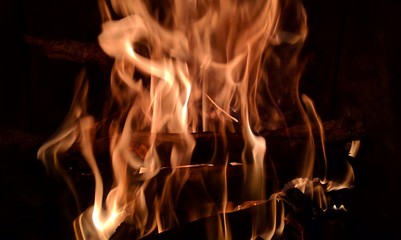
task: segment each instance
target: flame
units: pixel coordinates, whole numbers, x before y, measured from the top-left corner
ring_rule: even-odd
[[[308,128],[307,140],[303,144],[303,153],[298,162],[300,171],[294,175],[294,179],[288,187],[297,188],[314,196],[323,208],[328,207],[323,192],[351,186],[354,174],[349,174],[341,184],[326,179],[327,163],[325,150],[320,184],[312,181],[315,161],[315,140],[312,129],[313,123],[318,125],[320,141],[324,145],[324,134],[322,124],[311,99],[306,96],[299,97],[298,88],[302,68],[299,62],[299,53],[307,36],[306,13],[300,1],[279,0],[257,1],[227,0],[212,1],[204,0],[186,0],[162,1],[157,4],[142,0],[112,1],[99,0],[100,11],[103,18],[102,31],[97,39],[104,52],[115,59],[111,75],[112,102],[118,106],[119,114],[110,113],[108,117],[112,117],[108,133],[110,145],[109,150],[114,183],[105,196],[102,174],[98,167],[93,145],[98,122],[86,110],[87,84],[81,79],[70,113],[58,134],[42,146],[38,153],[38,158],[58,166],[58,155],[72,147],[74,143],[79,143],[82,155],[92,170],[95,181],[95,193],[93,206],[84,211],[74,223],[77,239],[109,239],[123,221],[129,222],[134,228],[139,238],[156,231],[161,232],[179,225],[182,218],[175,210],[178,204],[182,204],[181,193],[186,190],[186,184],[192,184],[204,192],[204,202],[193,198],[193,203],[188,203],[187,221],[192,221],[215,214],[221,214],[220,224],[210,238],[231,239],[230,226],[225,214],[238,210],[258,206],[259,210],[253,216],[252,238],[270,239],[281,234],[284,228],[284,206],[280,199],[285,194],[285,190],[274,193],[266,193],[266,159],[267,143],[261,132],[298,125]],[[193,133],[201,131],[219,133],[222,137],[225,164],[221,168],[218,163],[192,164],[191,159],[196,143]],[[227,193],[229,168],[242,168],[244,177],[243,190],[240,198],[243,203],[233,208]],[[242,153],[242,162],[230,162],[227,146],[229,132],[241,132],[245,144]],[[160,153],[158,135],[176,136],[169,140],[169,151]],[[214,199],[207,192],[207,178],[211,178],[221,194]],[[207,175],[202,169],[214,169],[214,175]],[[358,145],[354,144],[350,154],[354,154]]]

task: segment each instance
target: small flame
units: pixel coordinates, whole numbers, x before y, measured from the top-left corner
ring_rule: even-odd
[[[306,13],[300,1],[280,1],[276,0],[244,1],[240,0],[198,1],[188,0],[162,1],[155,5],[147,1],[137,0],[124,1],[116,0],[106,1],[100,0],[99,5],[103,19],[102,31],[98,38],[102,50],[115,59],[111,75],[112,102],[118,105],[120,111],[109,126],[110,157],[114,183],[105,199],[102,174],[98,167],[93,145],[97,124],[94,119],[86,110],[87,85],[81,76],[71,111],[58,134],[42,146],[38,153],[38,157],[60,170],[58,154],[67,151],[75,143],[79,143],[82,155],[92,170],[95,181],[95,193],[93,206],[89,208],[78,217],[74,224],[78,239],[109,239],[123,221],[131,223],[140,238],[155,231],[161,232],[179,225],[182,219],[175,210],[182,201],[181,197],[187,183],[192,183],[207,193],[205,181],[207,177],[214,179],[214,185],[222,191],[217,201],[206,193],[204,202],[194,199],[192,204],[188,203],[187,221],[192,221],[215,214],[221,214],[221,224],[209,238],[231,239],[230,226],[225,215],[231,212],[256,206],[260,209],[253,216],[252,238],[270,239],[281,234],[284,228],[284,206],[280,200],[285,190],[273,193],[266,193],[266,153],[268,145],[265,138],[260,135],[264,131],[298,125],[305,126],[308,130],[307,139],[303,145],[304,150],[296,166],[299,171],[287,187],[297,188],[317,200],[322,208],[328,207],[323,192],[349,187],[353,180],[352,167],[342,183],[326,180],[327,165],[326,154],[324,149],[322,181],[312,181],[315,167],[315,140],[311,125],[318,125],[320,143],[324,146],[324,133],[322,124],[311,99],[304,95],[299,97],[298,88],[301,70],[298,57],[307,34]],[[221,134],[224,145],[222,152],[226,152],[224,168],[217,163],[192,164],[191,159],[196,143],[193,133],[202,131]],[[233,208],[228,195],[228,169],[236,167],[243,169],[244,181],[240,199],[243,203]],[[241,132],[244,142],[241,162],[231,162],[226,147],[229,132]],[[175,135],[167,152],[160,153],[157,137],[162,134]],[[356,155],[359,144],[354,142],[349,155]],[[213,175],[205,175],[202,171],[209,168],[216,169]],[[109,118],[116,113],[109,113]]]
[[[350,150],[348,155],[351,157],[355,157],[354,158],[357,156],[360,146],[360,140],[356,140],[352,141]]]

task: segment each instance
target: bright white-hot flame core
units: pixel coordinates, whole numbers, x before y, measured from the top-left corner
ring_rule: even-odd
[[[98,40],[103,51],[115,59],[111,75],[112,102],[119,106],[119,115],[113,118],[109,127],[110,153],[114,184],[105,199],[103,181],[93,149],[96,122],[86,111],[85,102],[87,87],[80,87],[70,115],[60,133],[41,148],[37,156],[49,162],[48,152],[57,166],[57,153],[68,149],[76,142],[80,143],[81,152],[92,170],[95,180],[94,204],[76,220],[77,238],[88,239],[92,237],[106,239],[112,236],[118,226],[124,221],[131,222],[139,238],[155,231],[161,232],[180,224],[180,218],[175,211],[180,200],[181,192],[188,180],[195,178],[198,185],[205,186],[205,180],[192,172],[198,168],[218,168],[218,163],[192,164],[191,159],[196,142],[192,133],[201,132],[219,133],[226,144],[226,133],[240,132],[245,143],[242,153],[242,163],[234,162],[228,163],[230,156],[226,153],[224,166],[211,176],[222,191],[221,203],[210,201],[196,203],[199,210],[188,213],[187,220],[191,221],[214,214],[223,213],[222,224],[211,238],[220,239],[231,237],[225,214],[229,212],[227,189],[227,168],[232,167],[242,167],[244,184],[241,198],[248,207],[270,202],[253,216],[252,238],[261,237],[267,240],[283,232],[284,209],[279,200],[281,192],[269,196],[266,191],[266,139],[260,136],[262,132],[294,125],[305,125],[309,131],[299,162],[300,170],[295,176],[291,186],[306,192],[313,176],[315,144],[311,125],[316,122],[319,126],[320,142],[324,142],[323,128],[311,100],[302,96],[304,107],[298,94],[298,84],[301,70],[298,64],[298,56],[307,33],[305,12],[300,1],[282,0],[259,0],[255,1],[235,0],[176,0],[155,2],[140,0],[100,0],[99,4],[104,22]],[[158,147],[158,135],[176,136],[170,142],[169,151],[161,153]],[[329,182],[329,190],[342,187]],[[324,152],[324,176],[326,173],[326,157]],[[133,151],[133,141],[139,150]],[[351,183],[352,175],[344,181]],[[137,137],[145,132],[145,137]],[[322,200],[322,207],[327,204]]]

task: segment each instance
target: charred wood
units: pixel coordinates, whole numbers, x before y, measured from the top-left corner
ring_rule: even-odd
[[[103,51],[97,43],[87,42],[83,42],[65,39],[61,40],[52,40],[36,37],[26,35],[24,38],[25,42],[36,47],[40,48],[47,57],[53,59],[58,59],[76,62],[81,63],[93,63],[98,64],[104,66],[111,66],[113,62],[112,58],[111,58],[105,53]]]

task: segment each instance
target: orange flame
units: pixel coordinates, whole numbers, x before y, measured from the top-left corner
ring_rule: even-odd
[[[157,6],[141,0],[120,1],[116,0],[106,1],[100,0],[99,5],[104,22],[98,40],[103,50],[115,60],[111,75],[112,100],[120,107],[121,114],[113,119],[109,130],[111,163],[114,179],[113,187],[104,198],[103,180],[93,150],[94,135],[96,128],[95,119],[86,113],[86,101],[87,87],[82,81],[71,111],[59,133],[39,149],[38,158],[58,166],[57,153],[67,151],[75,142],[79,142],[82,154],[92,170],[95,180],[95,193],[93,206],[85,211],[74,223],[78,239],[109,239],[124,220],[133,224],[140,238],[154,231],[161,232],[179,225],[181,220],[175,211],[185,184],[194,178],[197,186],[205,187],[205,175],[200,171],[196,174],[193,168],[214,168],[215,164],[191,165],[191,158],[196,143],[192,133],[201,131],[222,133],[223,142],[227,142],[226,132],[241,132],[245,143],[242,155],[242,163],[228,164],[230,156],[226,154],[225,165],[212,176],[222,193],[218,203],[209,199],[204,202],[195,201],[194,206],[202,210],[191,209],[188,213],[188,221],[222,213],[222,225],[218,227],[217,238],[231,239],[230,227],[225,215],[230,212],[254,206],[263,205],[253,218],[252,238],[270,239],[281,234],[284,227],[284,209],[280,199],[284,192],[277,192],[269,196],[266,190],[266,139],[260,136],[260,132],[295,125],[305,125],[309,131],[308,137],[304,144],[304,156],[299,159],[300,169],[291,185],[305,192],[316,191],[322,207],[328,205],[318,189],[310,186],[313,178],[315,145],[311,124],[318,124],[322,145],[324,141],[323,127],[311,101],[307,96],[298,97],[298,87],[301,71],[298,56],[307,35],[306,13],[299,1],[262,0],[258,1],[227,0],[211,1],[206,0],[190,1],[186,0],[162,1]],[[234,209],[229,202],[227,191],[227,168],[237,166],[242,167],[244,178],[242,195],[243,204]],[[170,134],[177,137],[171,143],[168,160],[158,150],[157,138],[158,134]],[[329,182],[327,190],[335,190],[349,185],[353,180],[352,174],[345,178],[345,185]],[[139,150],[133,151],[132,142],[138,142]],[[137,137],[144,132],[149,133],[145,138]],[[325,169],[322,184],[327,182]],[[324,151],[324,167],[326,168],[326,155]]]

